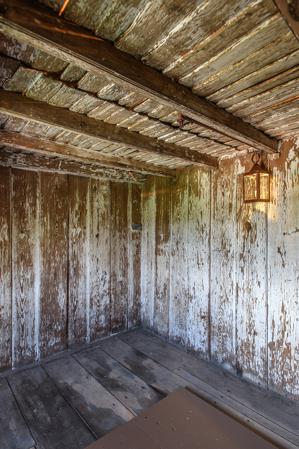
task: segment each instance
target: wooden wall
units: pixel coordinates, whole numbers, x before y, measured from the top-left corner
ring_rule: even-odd
[[[204,357],[222,364],[232,371],[253,381],[299,399],[299,170],[298,143],[287,142],[283,146],[280,158],[270,161],[273,172],[272,185],[272,200],[270,204],[244,205],[242,199],[242,173],[251,166],[250,158],[222,161],[220,172],[212,172],[203,168],[181,173],[175,183],[157,178],[148,182],[143,191],[142,292],[142,320],[146,326],[201,353]]]
[[[104,181],[82,177],[0,167],[0,366],[2,370],[32,362],[73,345],[92,341],[105,335],[139,325],[140,319],[140,267],[141,231],[131,231],[134,221],[140,224],[141,187],[137,185]]]

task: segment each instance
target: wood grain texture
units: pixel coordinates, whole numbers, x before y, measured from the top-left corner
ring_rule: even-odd
[[[40,324],[40,350],[43,357],[52,353],[66,348],[67,344],[67,280],[68,258],[68,184],[66,175],[59,175],[43,173],[41,177],[41,216],[43,217],[41,225],[41,275],[40,308],[41,315]]]
[[[79,161],[83,166],[83,163],[98,164],[100,168],[109,167],[132,172],[133,171],[144,173],[159,174],[167,176],[173,176],[175,175],[174,171],[160,168],[152,166],[148,166],[148,171],[137,161],[131,162],[128,160],[120,160],[120,158],[114,157],[114,160],[108,157],[103,157],[99,152],[94,150],[84,149],[84,154],[80,148],[79,150],[76,146],[59,143],[37,137],[33,135],[27,136],[23,134],[1,130],[0,135],[1,143],[6,146],[16,149],[26,150],[38,154],[58,157],[62,157],[66,159]],[[42,129],[38,125],[31,122],[32,127],[37,125],[37,133]],[[130,173],[131,179],[133,181],[132,173]],[[27,124],[26,132],[28,132],[28,126]],[[76,136],[78,139],[79,135]]]
[[[0,95],[0,111],[7,114],[25,119],[29,116],[31,120],[39,123],[57,127],[64,131],[78,133],[88,137],[105,140],[109,143],[116,143],[122,145],[126,145],[136,150],[144,150],[150,153],[178,158],[193,164],[205,164],[217,167],[218,165],[217,159],[205,154],[161,140],[157,140],[137,132],[113,125],[104,121],[105,117],[96,114],[97,108],[88,116],[84,115],[52,105],[46,103],[47,98],[45,92],[39,93],[39,102],[33,95],[33,99],[25,97],[17,93],[6,91],[1,88]],[[99,112],[103,112],[101,107]],[[19,85],[19,81],[15,83]]]
[[[149,358],[139,351],[130,346],[116,337],[108,340],[105,342],[100,343],[100,347],[107,353],[149,385],[162,392],[168,394],[178,388],[186,386],[187,384],[184,380],[180,378]]]
[[[16,150],[15,152],[11,147],[6,147],[1,150],[0,157],[0,165],[13,167],[23,169],[34,169],[43,172],[62,174],[69,174],[105,180],[110,179],[114,179],[115,181],[134,182],[143,183],[145,179],[144,175],[130,173],[119,171],[120,170],[102,168],[97,165],[71,160],[64,160],[66,159],[51,156],[49,157]]]
[[[114,428],[123,424],[133,418],[133,414],[119,401],[109,392],[72,357],[65,358],[45,364],[45,369],[57,386],[61,393],[67,400],[75,411],[86,421],[95,435],[99,438]]]
[[[180,342],[186,345],[187,339],[187,321],[189,301],[188,266],[188,211],[189,189],[189,173],[179,173],[175,186],[173,187],[172,226],[171,263],[171,271],[172,275],[171,282],[172,293],[170,298],[169,313],[169,335],[172,340],[176,342]]]
[[[213,359],[221,363],[225,363],[229,366],[234,365],[235,361],[235,277],[235,258],[236,224],[235,220],[236,214],[236,169],[234,161],[229,161],[224,164],[221,172],[213,179],[213,206],[211,230],[211,355]]]
[[[155,273],[156,271],[155,285],[154,322],[153,329],[163,335],[168,335],[169,329],[169,307],[171,286],[170,285],[171,279],[170,275],[171,253],[171,239],[172,187],[172,182],[157,179],[155,185],[156,207],[156,217],[155,228],[156,232],[155,245]]]
[[[111,209],[112,213],[111,220],[111,331],[114,332],[127,329],[128,323],[128,184],[111,183]]]
[[[109,331],[140,325],[141,303],[141,251],[142,229],[132,230],[132,224],[141,226],[141,186],[116,183],[111,187],[110,182],[83,177],[24,170],[17,170],[2,166],[0,170],[1,211],[0,222],[1,284],[0,295],[1,305],[0,342],[2,350],[0,370],[33,362],[74,345],[81,344],[109,335]],[[11,291],[11,277],[13,282]]]
[[[216,130],[219,130],[245,143],[249,143],[257,148],[267,149],[272,152],[277,150],[277,141],[232,115],[201,98],[194,95],[192,91],[166,77],[158,71],[142,64],[130,55],[120,51],[108,42],[96,38],[92,35],[77,26],[71,24],[63,19],[57,17],[41,7],[34,6],[33,13],[40,19],[32,24],[31,20],[32,8],[30,2],[25,4],[18,0],[14,0],[13,5],[10,1],[1,19],[1,30],[12,36],[34,45],[40,49],[71,63],[79,65],[95,74],[108,74],[111,81],[133,90],[142,97],[155,99],[164,105],[171,106],[180,111],[185,115]],[[52,32],[53,27],[63,32],[63,39],[61,32],[57,33]],[[82,46],[82,39],[84,35],[86,45]]]
[[[207,170],[202,169],[200,170],[191,170],[189,173],[188,226],[188,270],[189,300],[187,322],[187,343],[189,347],[200,352],[205,358],[209,352],[210,326],[210,283],[211,269],[210,265],[211,213],[212,204],[211,191],[211,184],[212,174]]]
[[[143,185],[142,192],[142,226],[143,230],[142,234],[141,257],[142,261],[141,274],[141,320],[144,327],[152,327],[154,318],[155,284],[156,267],[155,260],[155,244],[156,228],[155,224],[156,210],[155,179],[156,178],[152,177]]]
[[[298,277],[299,269],[298,251],[299,213],[299,165],[298,140],[284,142],[281,161],[273,162],[272,200],[269,206],[269,252],[268,256],[269,270],[269,325],[268,329],[269,349],[269,369],[268,373],[270,386],[281,392],[285,392],[295,398],[299,398],[299,379],[298,374],[299,352],[298,316],[299,281]]]
[[[25,172],[18,170],[13,170],[12,177],[13,186],[12,197],[12,290],[13,294],[12,305],[12,338],[13,366],[34,361],[39,356],[39,316],[38,303],[40,270],[38,253],[39,249],[39,235],[38,196],[38,174],[33,172]]]
[[[90,299],[89,290],[90,267],[89,263],[90,251],[90,228],[89,223],[90,219],[89,186],[89,179],[71,176],[68,179],[69,219],[68,217],[69,226],[68,245],[69,245],[68,262],[68,345],[85,342],[89,335],[89,303]]]
[[[243,204],[243,185],[242,172],[250,170],[252,164],[248,162],[241,167],[237,167],[238,174],[236,208],[237,213],[236,244],[236,300],[236,369],[239,374],[265,386],[267,382],[267,330],[268,324],[267,309],[268,305],[267,278],[267,246],[268,208],[267,204]]]
[[[128,223],[129,245],[129,260],[128,289],[129,289],[128,296],[128,327],[130,328],[139,326],[141,323],[140,311],[141,307],[141,266],[142,262],[141,257],[141,249],[142,233],[141,186],[139,185],[129,184],[128,209]]]
[[[23,417],[19,409],[12,392],[9,387],[8,383],[6,379],[0,379],[0,403],[5,405],[5,407],[1,407],[0,414],[0,426],[1,430],[0,435],[0,447],[3,449],[11,449],[12,447],[18,449],[25,449],[32,448],[35,444],[35,443]]]
[[[11,190],[11,180],[10,169],[2,167],[0,169],[0,277],[1,281],[0,286],[0,369],[7,369],[11,367],[12,360],[11,347],[11,340],[12,329],[11,327],[12,315],[11,268]]]
[[[143,410],[147,408],[155,402],[159,400],[161,396],[151,388],[142,380],[137,376],[124,367],[101,349],[97,347],[93,349],[76,354],[75,357],[86,370],[91,374],[109,391],[130,410],[135,414],[139,414]]]
[[[74,449],[77,447],[84,447],[94,441],[94,437],[76,413],[61,395],[52,381],[41,367],[37,367],[32,369],[23,371],[15,375],[11,375],[8,380],[16,398],[21,411],[29,426],[39,449],[51,449],[54,447],[58,447],[66,449]]]
[[[143,253],[145,257],[142,282],[144,294],[148,292],[148,296],[142,296],[143,319],[146,326],[165,336],[164,328],[169,316],[164,312],[163,324],[155,327],[156,313],[154,306],[157,295],[152,293],[158,278],[155,273],[160,270],[165,272],[162,280],[170,280],[169,329],[167,337],[184,343],[188,348],[197,350],[204,357],[219,363],[239,376],[298,399],[298,378],[297,374],[298,356],[297,308],[298,298],[298,241],[297,237],[299,225],[298,208],[298,142],[290,140],[283,145],[280,157],[269,161],[274,173],[271,183],[271,202],[268,206],[264,204],[243,205],[242,174],[253,165],[249,156],[222,162],[220,171],[212,174],[210,185],[207,169],[192,170],[180,175],[173,187],[172,199],[165,208],[172,208],[171,235],[172,242],[171,269],[166,273],[163,259],[153,267],[156,258],[152,241],[157,241],[157,221],[158,193],[152,187],[151,196],[145,198],[143,221],[147,236],[143,242]],[[161,304],[167,308],[167,300]]]
[[[89,256],[90,286],[89,290],[90,298],[90,339],[93,340],[108,334],[110,329],[110,307],[111,267],[110,263],[111,257],[110,249],[111,217],[111,190],[109,181],[104,181],[90,180],[90,235]]]

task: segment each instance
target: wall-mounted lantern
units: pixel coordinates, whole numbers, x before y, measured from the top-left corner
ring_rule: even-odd
[[[265,166],[261,160],[261,155],[255,153],[252,157],[253,166],[251,170],[243,175],[243,197],[245,203],[258,202],[270,202],[270,173]]]

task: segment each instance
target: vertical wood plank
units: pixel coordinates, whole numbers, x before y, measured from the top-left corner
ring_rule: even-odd
[[[43,357],[66,348],[67,344],[67,280],[68,258],[68,183],[66,175],[62,175],[46,173],[41,173],[41,214],[42,218],[41,227],[41,268],[42,272],[41,281],[41,304],[40,341],[41,353]]]
[[[36,358],[38,350],[38,336],[36,333],[36,320],[37,320],[35,303],[36,301],[36,283],[39,277],[39,269],[36,258],[36,247],[39,243],[38,228],[37,198],[38,180],[38,174],[35,172],[19,170],[12,170],[13,179],[12,200],[12,287],[13,291],[12,302],[12,343],[13,365],[16,366],[34,361]]]
[[[11,228],[10,205],[10,198],[11,192],[10,185],[11,177],[9,168],[0,167],[0,369],[7,369],[11,367],[11,342],[12,326],[11,293]]]
[[[150,328],[153,326],[154,316],[155,291],[156,271],[155,257],[156,225],[156,202],[155,187],[156,177],[150,177],[142,188],[142,239],[141,258],[142,262],[141,271],[141,318],[143,326]]]
[[[211,202],[211,174],[209,170],[203,168],[191,170],[189,174],[189,200],[188,231],[188,273],[189,295],[189,301],[187,322],[188,346],[195,350],[200,351],[203,356],[208,357],[209,345],[209,322],[210,324],[209,309],[210,277],[210,224]]]
[[[112,213],[111,222],[111,331],[116,332],[127,329],[128,311],[128,184],[122,183],[113,183],[111,185],[111,209]]]
[[[68,290],[69,294],[68,307],[68,341],[69,345],[86,341],[87,337],[87,313],[89,298],[87,295],[88,284],[87,279],[89,273],[87,273],[88,262],[89,240],[88,217],[89,209],[88,205],[89,201],[89,182],[88,178],[73,176],[68,176],[69,188],[69,239],[68,276]]]
[[[236,277],[236,367],[238,374],[263,385],[267,385],[267,258],[267,216],[268,208],[266,203],[243,204],[243,180],[242,173],[249,170],[252,166],[251,159],[247,158],[247,165],[239,167],[239,174],[237,188],[237,209],[236,260],[237,264]]]
[[[269,346],[269,385],[280,393],[284,392],[298,399],[299,395],[299,206],[299,155],[298,151],[299,145],[298,139],[297,142],[284,142],[281,158],[274,164],[272,186],[272,200],[269,206],[269,326],[268,334]]]
[[[223,161],[219,171],[213,174],[213,207],[211,231],[211,355],[214,360],[225,365],[229,368],[235,365],[235,254],[236,232],[236,165],[235,161]]]
[[[142,229],[137,229],[140,225],[142,228],[141,205],[141,186],[136,184],[129,184],[129,202],[128,211],[130,216],[129,223],[129,228],[128,232],[130,237],[129,246],[130,261],[129,262],[129,292],[128,315],[128,327],[130,328],[135,327],[140,325],[141,292],[141,249]]]
[[[154,330],[162,335],[167,336],[169,331],[169,310],[170,288],[170,262],[171,240],[171,204],[172,196],[171,191],[173,182],[166,178],[157,178],[155,186],[156,192],[156,246],[155,250],[156,276],[155,294],[154,315],[154,319],[153,326]]]
[[[110,225],[111,207],[110,182],[91,179],[90,182],[90,258],[89,262],[90,278],[90,338],[93,340],[102,336],[108,335],[110,326],[110,274],[111,270],[110,265]]]
[[[183,343],[187,343],[187,323],[189,300],[188,267],[188,212],[189,190],[189,175],[187,171],[178,175],[176,183],[173,187],[172,233],[172,246],[171,269],[171,291],[170,302],[169,325],[169,335],[172,340]]]

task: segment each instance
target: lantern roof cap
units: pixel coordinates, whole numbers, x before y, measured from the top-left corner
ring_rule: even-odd
[[[252,157],[252,161],[254,165],[252,166],[251,170],[245,173],[244,175],[251,175],[261,173],[269,174],[269,171],[264,164],[261,159],[261,155],[258,153],[254,153]]]

